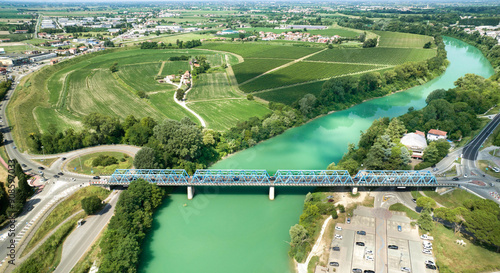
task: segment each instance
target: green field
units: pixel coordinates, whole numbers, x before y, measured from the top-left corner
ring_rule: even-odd
[[[222,73],[214,73],[200,74],[197,79],[190,92],[188,93],[187,98],[190,102],[194,101],[214,99],[233,98],[240,98],[241,96],[236,93],[234,89],[230,84],[228,79],[226,73]]]
[[[190,70],[190,67],[188,62],[186,61],[176,61],[170,62],[172,61],[168,61],[166,62],[165,62],[162,70],[161,73],[162,76],[173,75],[179,75],[179,70],[183,70],[184,72]]]
[[[132,167],[133,158],[127,155],[120,152],[99,152],[85,155],[78,158],[75,158],[69,162],[68,162],[66,166],[69,171],[87,175],[109,175],[113,173],[117,169],[127,169]],[[92,166],[92,160],[101,155],[105,155],[114,157],[118,160],[118,164],[109,165],[105,167],[101,166],[96,167]]]
[[[247,59],[242,63],[240,63],[233,66],[233,70],[238,83],[242,83],[257,76],[266,72],[272,69],[287,63],[292,60],[274,59]]]
[[[376,47],[374,48],[366,48],[362,49],[348,48],[336,48],[324,51],[310,57],[306,60],[317,61],[342,62],[353,63],[368,63],[377,64],[398,65],[407,62],[416,62],[428,59],[433,57],[437,54],[435,49],[402,48],[390,48]]]
[[[318,97],[322,89],[322,87],[325,81],[315,81],[317,82],[308,83],[301,85],[292,86],[284,88],[277,89],[267,92],[263,92],[254,95],[265,100],[270,101],[278,102],[290,105],[296,101],[304,97],[304,95],[309,93],[314,95]]]
[[[355,37],[359,36],[359,31],[351,30],[346,28],[334,27],[330,27],[330,28],[322,30],[309,30],[308,28],[306,32],[315,35],[319,34],[320,35],[331,36],[338,35],[342,37]],[[294,31],[293,29],[279,29],[260,27],[256,27],[252,28],[240,28],[236,30],[244,30],[248,33],[253,33],[254,31],[258,32],[262,31],[266,32],[270,32],[278,34],[283,32]],[[303,31],[303,29],[299,30]]]
[[[257,116],[261,117],[271,111],[264,105],[255,101],[251,101],[247,100],[245,95],[238,93],[230,83],[225,73],[211,73],[199,75],[187,97],[188,107],[200,114],[207,124],[207,127],[213,129],[221,131],[232,127],[238,122],[247,121],[250,117]]]
[[[13,130],[20,149],[27,149],[25,137],[31,133],[39,131],[45,132],[51,123],[61,130],[69,128],[81,129],[81,117],[96,112],[124,119],[127,115],[134,115],[139,118],[149,116],[157,120],[168,118],[179,120],[185,116],[189,117],[195,122],[200,122],[186,110],[174,102],[173,97],[175,89],[172,85],[159,83],[153,79],[158,73],[162,62],[172,56],[187,55],[210,55],[214,52],[201,51],[189,52],[185,50],[143,50],[135,49],[129,50],[117,49],[78,57],[43,69],[23,78],[21,83],[12,98],[8,111],[8,117],[11,124],[15,124]],[[137,96],[137,91],[146,91],[149,99],[142,99]],[[118,72],[112,74],[109,68],[114,62],[118,63]]]
[[[380,66],[371,65],[353,64],[322,63],[318,62],[299,62],[287,67],[277,70],[265,75],[258,79],[240,86],[240,89],[245,92],[251,92],[275,88],[288,85],[322,79],[359,72],[366,71],[380,67]]]
[[[419,35],[415,34],[394,32],[380,31],[372,31],[380,36],[379,47],[392,47],[415,48],[423,48],[424,44],[430,41],[432,42],[433,38],[429,36]]]
[[[266,106],[265,106],[255,101],[249,101],[245,98],[239,98],[235,99],[225,99],[204,101],[200,101],[192,103],[188,103],[187,106],[196,112],[200,114],[207,123],[207,127],[219,131],[231,128],[237,122],[245,121],[252,117],[256,116],[260,117],[271,112]]]
[[[239,55],[245,58],[265,58],[288,59],[295,59],[300,58],[318,51],[323,48],[311,47],[291,46],[283,46],[271,45],[259,43],[241,43],[236,42],[232,43],[207,43],[198,48],[231,52]]]

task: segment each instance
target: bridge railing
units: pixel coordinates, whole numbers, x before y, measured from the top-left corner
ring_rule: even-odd
[[[348,171],[344,170],[278,170],[275,174],[274,185],[310,185],[312,186],[317,185],[348,184],[352,184],[353,181]]]
[[[398,170],[360,170],[353,179],[356,184],[361,185],[365,184],[371,185],[375,184],[388,185],[392,184],[401,185],[433,185],[437,183],[435,176],[429,171]]]
[[[191,184],[202,184],[206,185],[223,184],[229,185],[231,184],[264,185],[270,185],[271,183],[269,173],[265,170],[247,170],[241,169],[237,170],[229,169],[198,169],[192,177]]]
[[[127,184],[133,181],[141,178],[151,183],[159,184],[172,185],[182,185],[188,183],[189,176],[184,169],[118,169],[110,176],[109,184]]]

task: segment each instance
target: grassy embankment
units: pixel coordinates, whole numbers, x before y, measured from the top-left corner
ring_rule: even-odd
[[[81,200],[86,197],[96,195],[103,201],[109,194],[111,192],[100,187],[90,186],[81,189],[65,200],[58,205],[49,215],[44,221],[38,230],[37,230],[25,249],[22,254],[26,254],[27,253],[52,230],[59,224],[67,218],[82,209],[81,206]],[[72,222],[73,226],[76,222]]]

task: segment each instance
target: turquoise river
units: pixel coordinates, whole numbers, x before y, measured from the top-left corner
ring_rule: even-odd
[[[296,188],[278,188],[276,200],[268,201],[268,188],[243,187],[211,188],[196,188],[196,194],[193,200],[187,201],[186,188],[180,188],[169,197],[155,214],[153,228],[146,238],[141,259],[140,272],[149,272],[192,273],[196,272],[211,273],[289,273],[295,271],[287,254],[290,227],[297,223],[301,212],[305,193],[312,189]],[[337,162],[347,150],[347,144],[358,142],[361,132],[369,127],[374,119],[381,117],[395,117],[406,113],[409,107],[420,109],[425,106],[425,99],[431,91],[441,88],[452,88],[455,80],[469,72],[488,77],[494,73],[491,65],[478,49],[453,38],[445,38],[446,49],[450,63],[446,71],[439,77],[423,85],[385,97],[368,101],[344,111],[336,112],[315,120],[225,159],[216,164],[212,168],[233,169],[266,169],[270,172],[280,169],[324,169],[332,162]]]

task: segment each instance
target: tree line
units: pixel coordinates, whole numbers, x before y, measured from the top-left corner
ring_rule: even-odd
[[[6,185],[0,181],[0,224],[9,218],[15,217],[19,215],[22,211],[26,202],[27,198],[31,196],[34,193],[32,188],[27,182],[31,177],[25,174],[20,164],[15,159],[8,165],[14,165],[13,169],[9,171],[8,180]],[[17,180],[17,186],[16,183],[16,178]]]
[[[187,41],[185,42],[181,40],[177,40],[175,46],[171,43],[166,44],[162,42],[148,42],[148,41],[140,43],[140,48],[143,49],[172,49],[193,48],[199,46],[203,45],[202,44],[200,40],[193,40]]]
[[[116,205],[114,216],[111,219],[100,243],[101,253],[101,263],[99,267],[99,272],[137,272],[141,250],[141,246],[147,232],[151,228],[153,219],[152,217],[155,209],[160,206],[165,195],[165,192],[157,186],[149,183],[142,179],[138,179],[130,183],[130,185],[127,190],[122,192]]]

